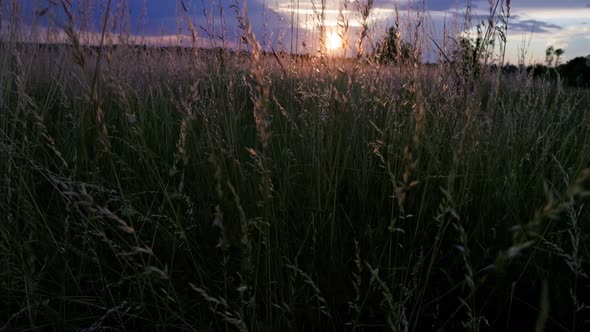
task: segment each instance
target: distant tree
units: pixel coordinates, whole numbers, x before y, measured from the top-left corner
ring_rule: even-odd
[[[479,41],[467,37],[461,36],[458,40],[457,47],[454,53],[454,61],[460,61],[470,63],[474,63],[478,59],[477,52]]]
[[[546,54],[546,58],[545,60],[548,67],[557,66],[560,64],[561,57],[565,52],[565,50],[561,48],[557,48],[557,49],[553,46],[548,46],[545,52]]]
[[[566,51],[561,48],[559,48],[555,50],[555,64],[557,67],[560,63],[561,57],[565,52]]]
[[[570,86],[585,87],[590,87],[590,55],[584,57],[577,57],[567,62],[566,64],[560,65],[558,69],[563,79],[565,84]]]
[[[529,65],[527,68],[527,73],[531,74],[534,77],[544,77],[548,75],[549,69],[550,68],[545,65],[541,64],[537,64],[533,65]]]
[[[546,49],[545,53],[546,55],[545,61],[548,67],[549,67],[552,65],[554,56],[555,48],[552,46],[548,46]]]
[[[376,48],[375,54],[377,59],[380,63],[386,63],[395,62],[401,59],[406,59],[410,57],[412,46],[408,43],[401,40],[398,31],[394,27],[390,27],[385,35],[381,41],[377,43]]]
[[[512,64],[507,63],[502,69],[503,73],[508,74],[514,74],[518,72],[520,68]]]
[[[477,76],[479,72],[479,66],[482,53],[482,39],[480,35],[475,39],[463,36],[458,37],[455,49],[452,54],[452,62],[456,64],[460,64],[464,75],[473,75]]]

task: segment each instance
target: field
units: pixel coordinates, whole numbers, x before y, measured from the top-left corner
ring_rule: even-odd
[[[391,330],[396,331],[569,331],[590,329],[588,268],[590,220],[590,89],[567,87],[557,80],[530,75],[524,69],[511,74],[463,59],[426,65],[415,50],[386,64],[367,57],[297,56],[261,51],[246,25],[244,35],[249,51],[243,54],[221,49],[109,46],[87,47],[76,43],[78,34],[66,28],[69,44],[43,45],[6,41],[0,45],[0,331],[27,330],[86,331],[112,330],[287,331]]]

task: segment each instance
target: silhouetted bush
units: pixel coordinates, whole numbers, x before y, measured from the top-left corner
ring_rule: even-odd
[[[561,75],[563,80],[565,84],[569,86],[584,87],[590,87],[590,55],[586,57],[577,57],[567,62],[566,64],[559,66],[558,70]]]
[[[397,31],[394,27],[390,27],[387,32],[387,35],[383,38],[381,42],[377,43],[375,55],[379,63],[386,63],[395,62],[401,59],[407,59],[410,57],[411,49],[411,45],[403,41],[399,41],[400,45],[398,47],[398,38],[400,38]]]
[[[590,88],[590,55],[586,57],[577,57],[567,62],[556,67],[549,67],[545,65],[537,64],[536,65],[527,67],[527,72],[534,77],[552,80],[561,80],[566,86],[575,87],[583,87]]]

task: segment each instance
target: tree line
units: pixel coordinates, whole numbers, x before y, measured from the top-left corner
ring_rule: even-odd
[[[525,71],[535,77],[541,77],[553,80],[561,80],[565,85],[575,87],[585,87],[590,88],[590,55],[573,58],[565,63],[561,62],[565,49],[549,46],[545,53],[545,64],[538,64],[526,66],[518,66],[507,64],[503,66],[502,71],[508,74]],[[477,75],[481,69],[481,64],[486,51],[486,46],[481,37],[469,38],[461,36],[456,39],[455,49],[451,54],[445,55],[446,62],[459,66],[463,75]],[[398,32],[394,27],[390,27],[383,38],[377,44],[372,56],[381,64],[395,63],[406,60],[410,57],[414,49],[412,44],[403,40]],[[496,65],[491,65],[492,69],[498,69]]]

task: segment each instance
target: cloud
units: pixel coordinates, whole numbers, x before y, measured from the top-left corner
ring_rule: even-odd
[[[317,20],[323,15],[327,26],[336,26],[338,18],[341,14],[349,18],[351,24],[358,26],[358,22],[359,13],[367,2],[361,1],[357,2],[351,1],[345,9],[340,1],[328,1],[323,9],[319,0],[301,0],[294,2],[290,0],[280,0],[269,4],[269,9],[286,18],[298,16],[301,28],[309,25],[309,21]],[[394,11],[394,2],[390,0],[376,0],[373,4],[369,19],[374,20],[393,15]]]
[[[444,1],[430,0],[426,2],[426,9],[434,11],[456,11],[457,9],[464,10],[468,4],[466,0],[457,1],[451,0]],[[478,2],[474,2],[474,6],[478,6]]]
[[[583,52],[583,46],[590,50],[589,43],[581,31],[588,34],[587,23],[590,16],[590,4],[588,0],[514,0],[512,4],[509,29],[517,39],[530,33],[538,50],[549,41],[561,45],[567,45],[567,57],[576,52]],[[317,10],[322,0],[248,0],[248,12],[254,33],[266,49],[272,47],[277,50],[314,52],[318,38],[318,22],[314,15],[314,2]],[[379,39],[385,30],[385,26],[393,24],[396,4],[404,29],[409,31],[417,10],[423,5],[427,11],[423,26],[428,28],[433,38],[437,39],[445,28],[450,35],[462,31],[467,0],[379,0],[374,0],[369,22],[371,38]],[[161,40],[174,40],[174,35],[189,35],[188,26],[178,0],[159,1],[153,0],[126,0],[128,4],[131,32],[157,43]],[[221,36],[231,42],[239,41],[240,31],[234,10],[230,7],[235,1],[186,0],[191,19],[197,28],[201,44],[218,45]],[[349,22],[351,39],[355,39],[360,30],[358,6],[356,0],[350,0],[348,10],[343,13]],[[343,0],[326,0],[326,24],[331,31],[337,29],[339,11]],[[489,18],[489,0],[472,0],[472,26]],[[33,26],[35,4],[45,6],[50,2],[39,0],[19,0],[25,23]],[[92,32],[100,25],[100,14],[94,14]],[[73,0],[77,12],[82,6],[83,0]],[[104,1],[95,1],[95,8],[104,8]],[[39,21],[39,25],[47,24],[48,15]],[[113,9],[123,0],[114,0]],[[357,0],[361,5],[369,0]],[[56,16],[60,20],[64,21],[64,16]],[[305,41],[307,48],[300,47]],[[57,6],[56,12],[62,10]]]
[[[576,54],[585,52],[590,54],[590,26],[586,25],[577,25],[565,28],[550,37],[547,41],[547,45],[553,45],[556,47],[565,48],[567,52],[569,48],[570,52],[568,53],[576,53]]]
[[[510,31],[533,32],[540,32],[538,33],[552,32],[556,30],[560,30],[563,28],[558,25],[536,20],[529,19],[527,20],[520,20],[515,22],[511,22],[509,25]]]
[[[581,8],[590,6],[587,2],[587,0],[564,0],[560,1],[550,0],[522,0],[518,1],[514,0],[516,1],[512,1],[511,6],[516,9],[532,9],[536,8],[543,9],[543,8],[548,9],[556,8],[561,9],[568,9]]]

